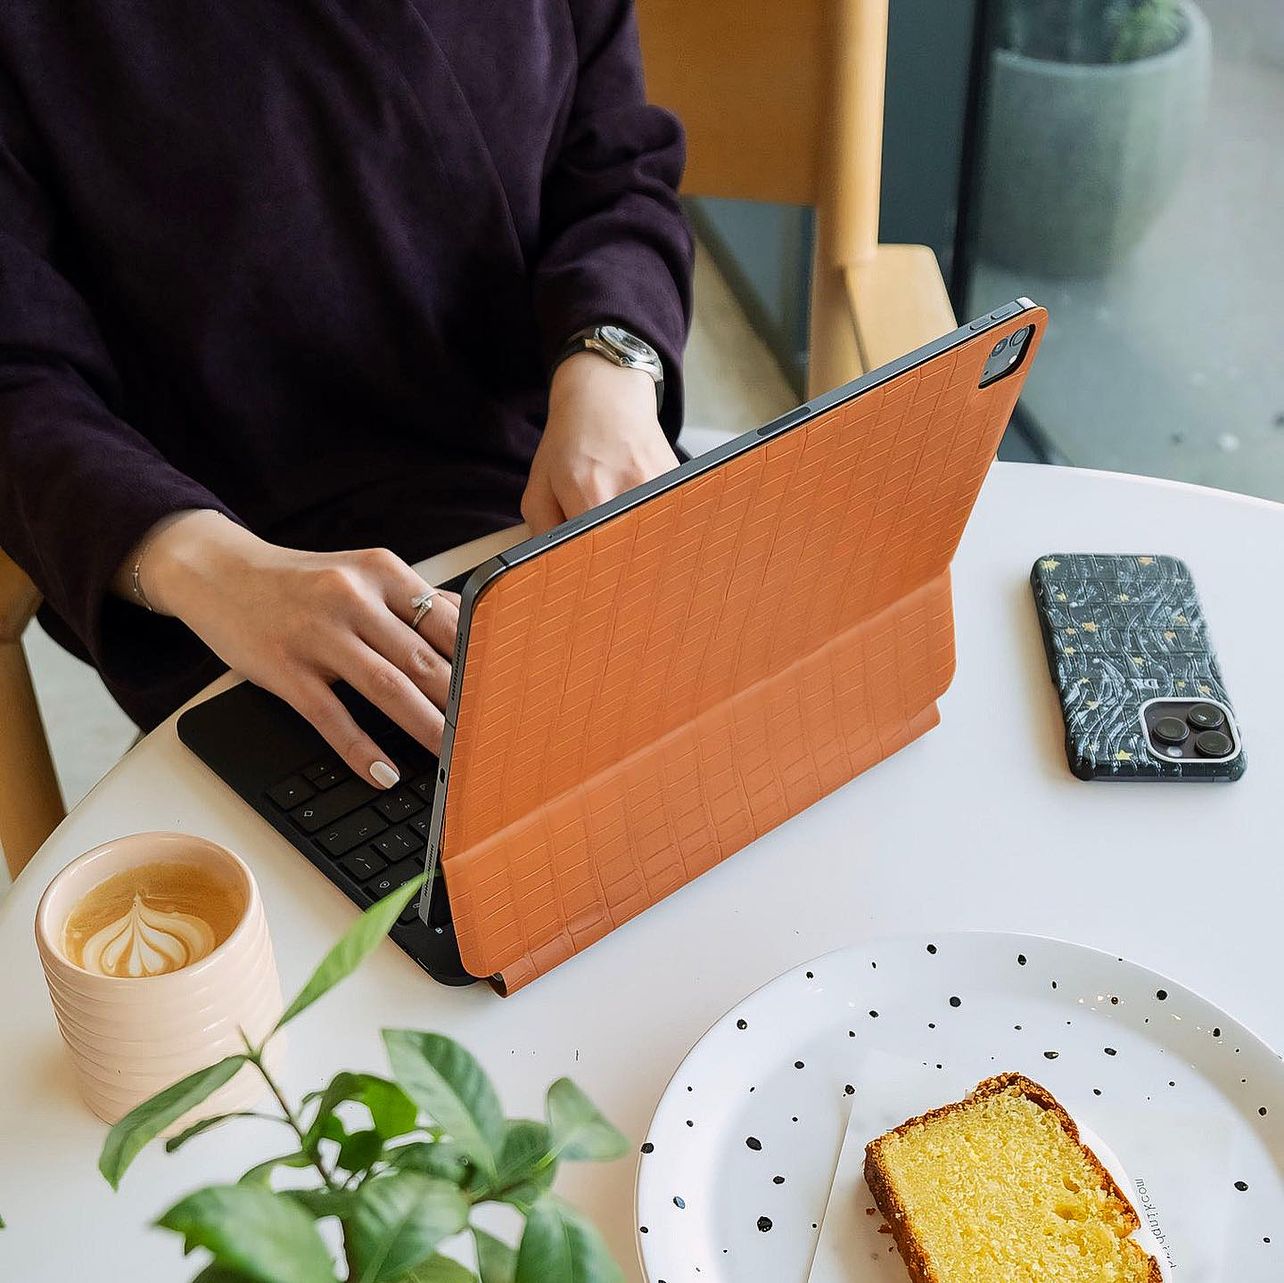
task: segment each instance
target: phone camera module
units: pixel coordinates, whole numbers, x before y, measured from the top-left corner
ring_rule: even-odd
[[[1156,740],[1165,745],[1178,745],[1184,742],[1188,736],[1189,732],[1187,725],[1182,719],[1174,716],[1165,716],[1158,719],[1153,726],[1153,733]]]
[[[1191,726],[1198,730],[1215,730],[1221,727],[1225,721],[1225,717],[1221,709],[1214,705],[1205,703],[1200,703],[1192,706],[1187,713],[1187,720]]]
[[[1195,741],[1195,747],[1202,756],[1212,758],[1219,758],[1228,756],[1232,752],[1233,743],[1229,736],[1218,730],[1206,730],[1197,735]]]

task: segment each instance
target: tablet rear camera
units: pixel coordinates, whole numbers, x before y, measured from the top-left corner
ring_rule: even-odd
[[[1229,736],[1218,730],[1206,730],[1197,735],[1195,741],[1195,748],[1200,755],[1210,758],[1220,758],[1228,756],[1232,752],[1233,743]]]
[[[1183,719],[1173,716],[1164,716],[1156,721],[1153,728],[1153,732],[1155,739],[1164,744],[1177,745],[1183,743],[1189,735],[1188,727]]]
[[[1200,703],[1192,706],[1187,713],[1187,720],[1191,726],[1200,731],[1218,729],[1225,723],[1225,716],[1221,709],[1214,705],[1205,703]]]

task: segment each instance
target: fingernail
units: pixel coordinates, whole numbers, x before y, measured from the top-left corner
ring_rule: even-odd
[[[374,782],[382,788],[390,788],[399,782],[399,774],[395,768],[386,762],[380,760],[374,762],[369,769],[369,773]]]

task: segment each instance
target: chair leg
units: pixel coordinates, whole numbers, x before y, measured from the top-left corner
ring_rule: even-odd
[[[0,731],[0,853],[7,863],[10,875],[15,878],[66,813],[21,643],[0,642],[0,690],[3,694]]]

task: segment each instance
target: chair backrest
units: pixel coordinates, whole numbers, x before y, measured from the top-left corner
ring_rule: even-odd
[[[684,193],[816,206],[837,264],[871,256],[877,244],[888,0],[636,0],[649,98],[677,112],[688,132],[688,157]]]

